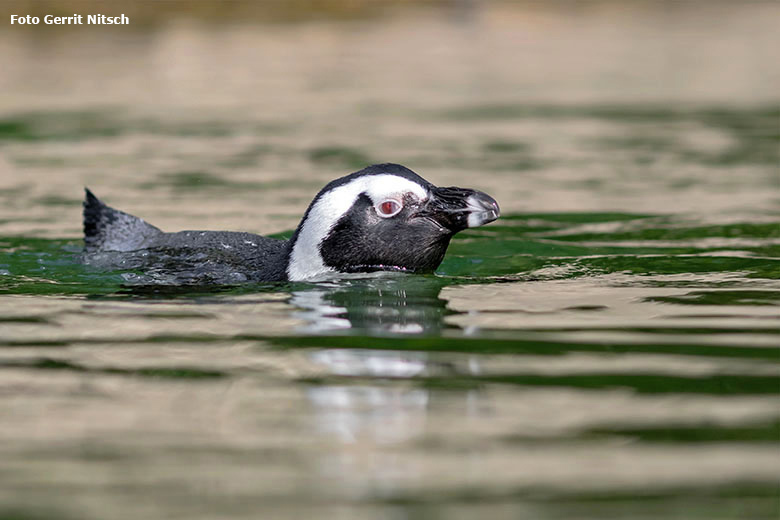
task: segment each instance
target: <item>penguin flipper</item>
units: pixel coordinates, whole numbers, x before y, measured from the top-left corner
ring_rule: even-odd
[[[160,229],[148,223],[142,219],[110,207],[98,199],[89,189],[85,187],[85,199],[83,203],[83,224],[85,248],[87,252],[112,251],[130,251],[143,249],[150,239],[163,233]]]

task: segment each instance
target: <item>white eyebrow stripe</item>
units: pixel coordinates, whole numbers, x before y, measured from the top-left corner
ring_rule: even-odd
[[[310,279],[332,271],[329,267],[325,266],[319,247],[321,243],[342,216],[347,213],[361,194],[365,192],[375,205],[388,197],[410,192],[422,200],[428,199],[427,188],[405,178],[390,174],[381,174],[360,177],[346,184],[340,186],[322,195],[311,208],[302,226],[292,250],[287,270],[289,280],[298,281]]]

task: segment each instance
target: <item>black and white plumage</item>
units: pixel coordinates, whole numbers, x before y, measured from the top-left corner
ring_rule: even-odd
[[[116,267],[152,268],[187,275],[176,277],[183,282],[233,283],[240,281],[292,281],[319,280],[343,273],[390,271],[432,273],[441,263],[452,236],[463,229],[480,226],[499,218],[499,207],[495,200],[480,191],[453,187],[437,187],[405,167],[395,164],[378,164],[330,182],[317,194],[290,240],[280,240],[244,232],[196,231],[164,232],[141,219],[107,206],[87,189],[84,204],[85,260],[110,254]]]

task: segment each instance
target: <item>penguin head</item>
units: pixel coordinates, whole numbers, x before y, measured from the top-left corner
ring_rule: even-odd
[[[454,187],[437,187],[405,167],[394,164],[382,164],[372,166],[331,182],[323,188],[311,203],[291,240],[291,251],[287,270],[288,278],[293,281],[318,279],[331,273],[353,273],[383,271],[400,271],[418,273],[432,273],[441,263],[452,236],[463,229],[480,226],[499,218],[499,206],[493,198],[479,191]]]

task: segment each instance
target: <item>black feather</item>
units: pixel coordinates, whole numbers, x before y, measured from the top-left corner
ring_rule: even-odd
[[[83,203],[83,224],[85,248],[88,252],[103,251],[130,251],[142,248],[148,240],[162,233],[159,229],[139,218],[107,206],[94,195],[89,189],[85,187],[85,199]]]

